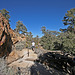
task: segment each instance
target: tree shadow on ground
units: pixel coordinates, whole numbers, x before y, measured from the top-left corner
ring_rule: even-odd
[[[63,72],[61,72],[55,69],[51,68],[48,69],[43,65],[39,63],[34,63],[36,64],[32,66],[31,69],[31,75],[67,75]]]
[[[50,67],[48,68],[53,68],[57,70],[61,72],[61,74],[59,74],[59,72],[58,73],[57,75],[64,75],[63,72],[67,74],[67,73],[71,75],[75,75],[75,74],[72,73],[75,71],[74,66],[75,66],[75,62],[71,59],[73,58],[70,58],[66,55],[57,54],[55,53],[50,52],[46,53],[42,55],[40,55],[38,60],[35,61],[42,63],[40,64],[45,64],[43,65]],[[55,72],[53,72],[52,75],[55,75],[53,73]],[[47,75],[47,74],[46,73],[46,75]]]

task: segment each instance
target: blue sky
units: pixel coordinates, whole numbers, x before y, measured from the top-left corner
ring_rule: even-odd
[[[65,28],[65,26],[63,24],[62,20],[65,15],[66,12],[67,14],[67,10],[70,10],[71,8],[75,8],[75,0],[1,0],[0,3],[0,10],[2,10],[4,8],[8,11],[10,12],[10,17],[11,15],[10,21],[11,19],[10,25],[11,23],[11,28],[13,29],[17,26],[15,26],[17,21],[19,20],[24,22],[23,23],[27,28],[29,33],[31,31],[35,38],[36,35],[39,35],[40,37],[42,36],[41,27],[44,26],[48,29],[50,30],[59,31],[60,28]]]

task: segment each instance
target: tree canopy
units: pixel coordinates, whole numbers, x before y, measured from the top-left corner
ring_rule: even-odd
[[[1,11],[0,9],[1,14],[9,21],[11,20],[9,20],[10,16],[9,13],[6,9],[2,9]]]
[[[27,28],[26,27],[22,22],[23,21],[18,20],[20,21],[16,22],[16,27],[15,31],[19,33],[24,34],[27,32]]]
[[[58,33],[59,32],[55,31],[46,30],[46,27],[44,25],[41,29],[43,34],[45,35],[43,37],[42,35],[40,42],[44,49],[48,49],[49,50],[54,49],[54,43],[56,39],[56,35],[58,35]]]
[[[67,12],[65,15],[63,20],[62,20],[64,25],[68,27],[65,29],[59,29],[62,31],[66,32],[67,31],[74,32],[75,34],[75,8],[71,9],[68,11]]]

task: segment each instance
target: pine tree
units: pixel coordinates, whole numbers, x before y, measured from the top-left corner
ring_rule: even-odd
[[[23,23],[21,22],[23,21],[19,21],[16,23],[16,27],[15,31],[19,33],[23,34],[27,33],[27,29]]]
[[[2,9],[1,11],[0,9],[1,14],[9,21],[11,20],[9,20],[10,16],[9,13],[6,9]]]
[[[62,20],[64,25],[67,26],[69,26],[65,29],[59,29],[62,31],[66,32],[67,31],[74,32],[75,34],[75,8],[72,9],[68,11],[67,12],[65,15],[63,20]]]

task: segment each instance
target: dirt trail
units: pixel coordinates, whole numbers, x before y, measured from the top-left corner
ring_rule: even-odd
[[[24,68],[29,67],[33,65],[34,65],[34,60],[38,59],[37,58],[37,54],[36,54],[31,50],[29,48],[29,57],[28,54],[28,50],[26,50],[25,49],[23,58],[21,58],[15,61],[8,65],[9,66],[10,66],[23,67]]]

